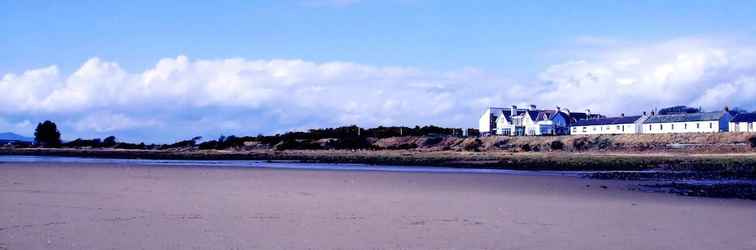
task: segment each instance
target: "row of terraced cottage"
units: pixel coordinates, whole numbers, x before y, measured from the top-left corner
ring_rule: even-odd
[[[590,110],[583,112],[572,112],[568,109],[563,109],[559,107],[555,109],[538,109],[534,104],[526,108],[519,108],[515,106],[507,108],[499,108],[491,107],[485,110],[479,121],[479,132],[484,136],[496,135],[517,136],[557,135],[580,134],[649,134],[672,133],[707,133],[730,132],[756,132],[756,112],[748,113],[737,113],[726,108],[722,111],[704,112],[698,111],[668,112],[658,114],[654,112],[644,113],[642,115],[609,117],[598,114],[591,114]]]

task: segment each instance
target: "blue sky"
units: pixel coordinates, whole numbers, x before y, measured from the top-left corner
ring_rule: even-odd
[[[192,3],[185,1],[116,1],[104,4],[99,1],[0,1],[0,59],[0,90],[15,95],[0,113],[0,129],[30,134],[27,126],[46,118],[57,119],[66,137],[99,137],[110,133],[126,139],[162,142],[202,135],[270,133],[311,127],[343,125],[410,125],[432,123],[448,126],[474,127],[480,109],[488,105],[508,105],[512,103],[537,103],[544,106],[567,105],[613,113],[633,111],[671,104],[698,104],[712,109],[724,105],[756,108],[748,98],[752,95],[754,70],[752,60],[756,28],[755,1],[477,1],[473,2],[406,0],[402,1],[306,0],[302,1],[220,1],[213,3]],[[698,87],[701,93],[675,93],[673,97],[616,89],[628,82],[662,91],[679,91]],[[189,66],[145,85],[148,71],[157,69],[162,59],[166,68],[184,62]],[[584,93],[581,88],[602,90],[584,97],[558,93]],[[85,68],[91,71],[89,77],[74,77]],[[193,91],[169,91],[171,84]],[[227,86],[233,93],[215,95]],[[144,89],[122,96],[137,85]],[[101,100],[90,95],[111,94]],[[312,92],[287,95],[307,88]],[[333,98],[344,98],[338,103],[330,103]],[[214,99],[210,101],[191,101],[187,99]],[[62,101],[66,96],[77,101]],[[375,93],[385,93],[371,100]]]

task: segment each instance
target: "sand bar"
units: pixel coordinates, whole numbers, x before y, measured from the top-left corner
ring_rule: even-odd
[[[756,202],[747,200],[684,197],[675,195],[626,191],[627,182],[597,180],[552,176],[524,176],[497,174],[407,173],[349,171],[325,171],[120,165],[110,164],[0,163],[0,249],[384,249],[756,249]]]

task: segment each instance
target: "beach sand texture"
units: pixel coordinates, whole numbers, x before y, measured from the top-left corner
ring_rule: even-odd
[[[582,179],[573,177],[523,176],[495,174],[403,173],[347,171],[324,171],[187,167],[169,167],[93,164],[0,163],[0,249],[403,249],[756,249],[756,201],[685,197],[675,195],[626,191],[627,182]]]

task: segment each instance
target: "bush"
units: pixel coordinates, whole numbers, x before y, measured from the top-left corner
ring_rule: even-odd
[[[101,142],[100,139],[93,139],[89,140],[78,138],[78,139],[62,144],[65,147],[79,148],[86,147],[96,148],[101,146]]]
[[[530,144],[522,144],[524,145],[520,145],[522,146],[520,147],[522,151],[527,152],[531,151],[531,147]]]
[[[749,140],[752,148],[756,148],[756,135],[752,136],[751,136]]]
[[[110,137],[106,137],[102,142],[101,146],[104,147],[113,147],[117,144],[116,139],[114,136],[108,136]]]
[[[402,144],[395,146],[391,146],[386,149],[393,150],[402,150],[415,149],[419,146],[418,145],[414,143],[411,143],[407,144]]]
[[[425,146],[431,146],[442,142],[445,139],[442,137],[431,137],[429,138],[428,138],[422,143],[424,147]]]
[[[482,141],[479,139],[475,139],[474,141],[470,143],[465,145],[464,148],[465,151],[472,151],[476,152],[480,151],[480,147],[482,146]]]
[[[564,143],[560,141],[552,141],[550,145],[551,150],[563,150],[564,148]]]
[[[282,151],[283,150],[296,150],[317,149],[322,149],[322,148],[319,144],[313,143],[309,141],[303,140],[287,139],[282,141],[274,146],[274,150]]]
[[[505,139],[498,141],[494,143],[494,147],[501,149],[507,148],[509,147],[508,142],[509,144],[509,140]]]
[[[347,138],[342,138],[334,140],[330,140],[326,145],[328,148],[337,149],[367,149],[372,147],[372,145],[366,138],[358,137],[345,137]]]
[[[588,148],[588,142],[586,138],[578,138],[573,141],[573,148],[576,150],[584,150]]]

